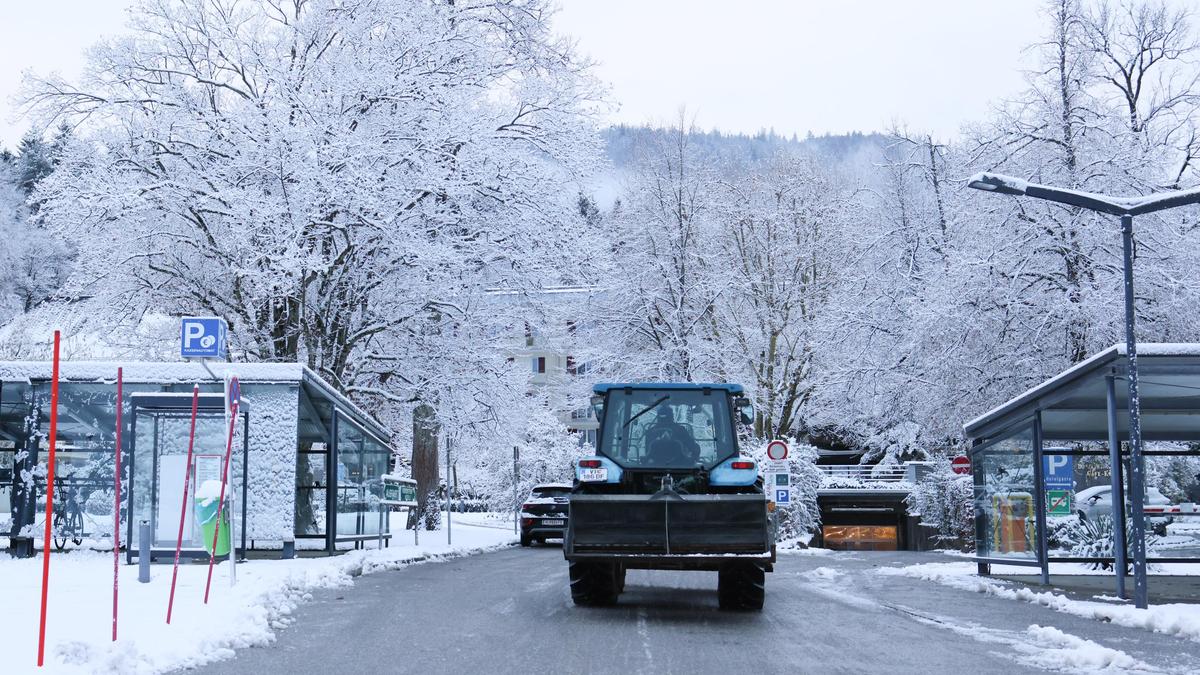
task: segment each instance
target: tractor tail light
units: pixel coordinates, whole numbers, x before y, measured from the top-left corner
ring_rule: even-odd
[[[755,464],[751,461],[735,461],[731,463],[731,468],[737,470],[753,469]]]
[[[579,467],[584,468],[601,468],[601,461],[597,459],[585,459],[578,462]]]

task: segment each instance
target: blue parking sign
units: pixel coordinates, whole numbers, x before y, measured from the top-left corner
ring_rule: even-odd
[[[1074,490],[1073,464],[1073,455],[1048,454],[1043,456],[1043,477],[1045,489]]]
[[[790,489],[786,488],[779,488],[775,490],[776,497],[775,501],[779,504],[786,504],[790,503]]]
[[[211,358],[224,359],[226,355],[226,324],[223,319],[215,317],[200,318],[196,317],[184,317],[181,324],[181,332],[180,355],[184,358]]]

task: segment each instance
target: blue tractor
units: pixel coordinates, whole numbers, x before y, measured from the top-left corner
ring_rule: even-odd
[[[775,562],[774,534],[769,505],[755,461],[739,455],[736,429],[739,419],[746,422],[749,405],[739,384],[624,383],[595,385],[593,402],[599,422],[596,456],[578,459],[563,552],[569,564],[572,599],[579,605],[614,605],[624,588],[626,569],[706,570],[717,572],[721,609],[760,610],[763,604],[765,575]]]

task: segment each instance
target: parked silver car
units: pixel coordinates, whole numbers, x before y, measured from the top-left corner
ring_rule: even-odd
[[[1112,486],[1095,486],[1075,493],[1075,509],[1081,520],[1096,522],[1097,517],[1104,516],[1112,517]],[[1165,535],[1167,525],[1174,521],[1172,517],[1163,515],[1171,505],[1171,501],[1156,488],[1147,486],[1144,508],[1148,526],[1158,535]],[[1128,493],[1126,496],[1126,513],[1129,513]]]

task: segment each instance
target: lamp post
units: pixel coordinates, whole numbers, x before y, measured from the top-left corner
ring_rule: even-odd
[[[1141,197],[1123,198],[1042,185],[1005,175],[983,172],[970,177],[968,186],[975,189],[1013,196],[1026,196],[1121,217],[1123,244],[1125,327],[1128,364],[1131,522],[1133,552],[1134,599],[1137,608],[1146,608],[1148,603],[1146,564],[1144,502],[1145,496],[1145,479],[1140,422],[1140,407],[1136,347],[1133,278],[1133,216],[1200,203],[1200,188]]]

